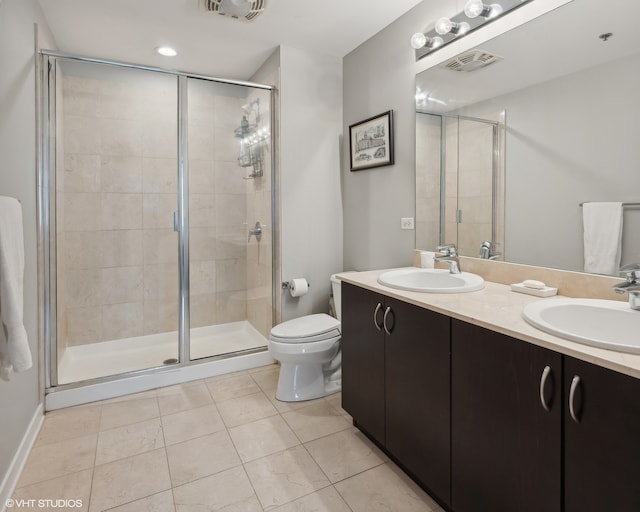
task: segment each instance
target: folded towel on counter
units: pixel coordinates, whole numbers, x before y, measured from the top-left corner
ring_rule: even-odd
[[[608,275],[617,275],[621,260],[623,209],[621,202],[588,202],[583,204],[584,244],[584,268],[585,272]]]
[[[19,201],[13,198],[0,196],[0,317],[2,321],[4,340],[0,341],[0,377],[7,381],[12,370],[18,372],[28,370],[32,365],[32,358],[26,331],[23,322],[23,287],[24,265],[24,248],[22,210]]]

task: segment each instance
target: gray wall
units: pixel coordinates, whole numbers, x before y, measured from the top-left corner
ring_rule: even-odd
[[[414,231],[400,229],[400,218],[415,216],[415,157],[414,54],[407,41],[411,34],[421,29],[414,18],[430,20],[436,12],[432,2],[423,2],[415,8],[389,26],[345,57],[343,63],[344,140],[343,163],[344,237],[344,270],[366,270],[380,268],[406,266],[411,264],[411,252],[414,247]],[[355,172],[350,172],[349,143],[349,125],[389,110],[394,110],[394,165]]]
[[[300,277],[306,277],[311,285],[308,295],[293,298],[285,291],[282,298],[282,321],[312,313],[327,312],[330,289],[330,274],[342,271],[342,206],[340,194],[340,137],[342,118],[342,97],[341,93],[342,71],[340,59],[281,45],[280,51],[280,187],[281,262],[282,280]]]
[[[3,0],[0,9],[0,194],[16,197],[22,202],[23,212],[25,255],[24,302],[24,320],[35,365],[26,372],[13,374],[10,382],[0,381],[0,480],[2,482],[40,402],[37,314],[36,223],[36,155],[34,22],[38,22],[41,32],[46,26],[36,0]]]

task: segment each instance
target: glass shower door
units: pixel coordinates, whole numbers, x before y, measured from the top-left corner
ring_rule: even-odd
[[[457,185],[458,211],[457,215],[458,245],[461,254],[470,255],[479,255],[481,244],[486,241],[495,242],[494,231],[494,156],[496,149],[495,134],[496,126],[492,123],[470,119],[460,118],[458,124],[458,174]]]
[[[259,88],[190,78],[187,85],[188,121],[188,174],[190,345],[190,360],[264,348],[272,323],[271,151],[270,92]]]
[[[59,59],[54,67],[55,99],[51,98],[50,116],[55,122],[55,156],[51,182],[55,192],[51,200],[54,275],[56,286],[55,342],[58,362],[57,385],[156,367],[178,359],[178,278],[177,257],[178,235],[173,228],[173,213],[177,208],[177,81],[175,76],[90,62]]]

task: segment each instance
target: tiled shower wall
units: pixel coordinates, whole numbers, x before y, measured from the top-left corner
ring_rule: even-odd
[[[63,124],[64,158],[64,178],[58,180],[59,229],[58,292],[59,344],[76,345],[178,330],[178,236],[173,230],[173,213],[177,208],[176,77],[129,72],[122,81],[64,75]],[[247,101],[239,93],[195,81],[189,83],[190,250],[191,327],[243,320],[247,317],[247,248],[246,241],[247,183],[243,178],[246,172],[236,164],[239,146],[233,132],[242,117],[240,106]]]

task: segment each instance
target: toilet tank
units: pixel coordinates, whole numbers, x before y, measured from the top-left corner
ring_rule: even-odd
[[[337,319],[341,321],[341,281],[335,274],[331,276],[331,280],[332,290],[334,301],[334,305],[336,313]]]

